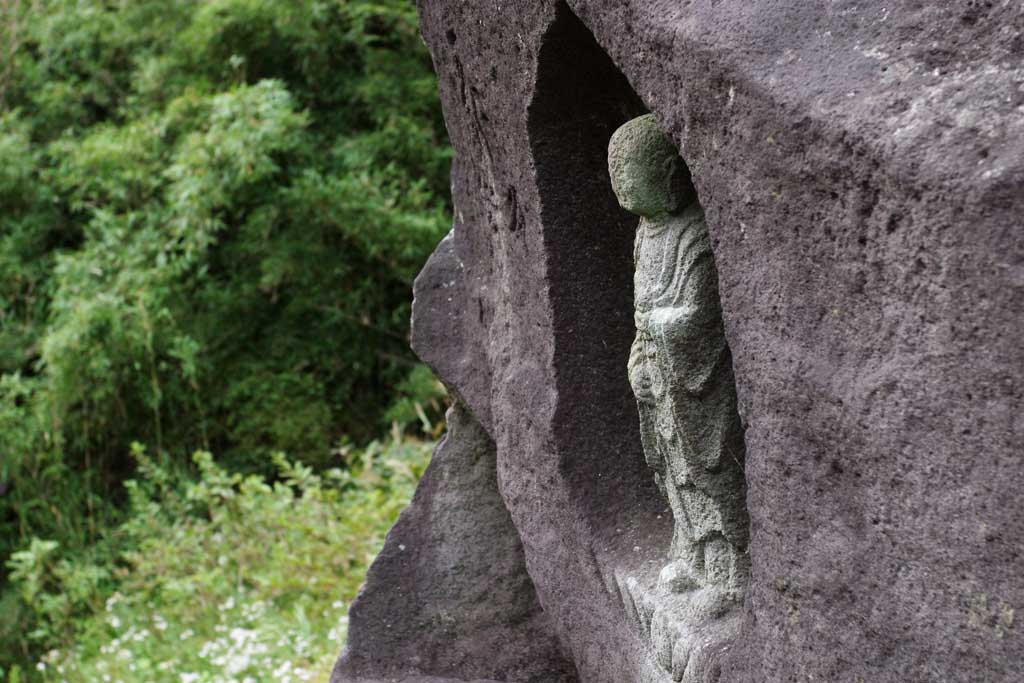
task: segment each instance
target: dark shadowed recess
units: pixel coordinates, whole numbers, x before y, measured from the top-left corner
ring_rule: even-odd
[[[563,4],[539,52],[537,90],[528,110],[528,129],[537,175],[554,323],[554,359],[559,400],[554,426],[559,465],[595,534],[609,537],[628,527],[656,540],[657,547],[668,543],[669,525],[655,521],[660,514],[666,523],[665,506],[643,459],[636,404],[627,378],[627,359],[635,330],[633,322],[633,248],[637,219],[620,208],[613,193],[607,169],[607,144],[613,132],[623,123],[647,111],[642,101],[581,21]]]

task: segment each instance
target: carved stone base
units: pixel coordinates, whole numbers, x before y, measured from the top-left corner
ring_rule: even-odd
[[[662,586],[645,587],[637,578],[629,576],[620,581],[621,592],[627,613],[648,641],[658,664],[671,675],[673,681],[688,683],[710,683],[720,680],[720,661],[739,635],[742,623],[741,600],[736,594],[717,587],[705,587],[682,592],[673,592]]]

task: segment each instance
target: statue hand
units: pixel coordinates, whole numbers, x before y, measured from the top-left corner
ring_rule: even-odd
[[[651,389],[651,379],[648,364],[646,342],[638,335],[632,345],[627,366],[629,381],[637,399],[642,402],[650,402],[653,397]]]
[[[700,308],[692,305],[685,305],[681,306],[667,306],[657,308],[651,311],[647,317],[647,324],[651,331],[659,336],[667,336],[671,337],[682,336],[694,329],[699,327],[702,318]]]

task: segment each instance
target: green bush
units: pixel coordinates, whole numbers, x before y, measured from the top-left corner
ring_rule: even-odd
[[[36,612],[39,629],[29,635],[46,649],[32,673],[42,680],[67,683],[117,682],[272,683],[325,680],[344,639],[347,604],[353,599],[368,564],[398,512],[406,504],[427,461],[431,444],[400,436],[393,440],[343,452],[344,469],[334,467],[318,475],[310,468],[276,455],[277,478],[272,482],[259,475],[232,474],[216,464],[209,453],[199,452],[193,457],[200,473],[195,481],[146,454],[140,444],[134,450],[140,477],[128,483],[130,506],[126,521],[103,539],[108,567],[62,558],[57,542],[37,540],[10,559],[11,576],[25,605]]]
[[[69,628],[117,578],[115,546],[103,539],[124,520],[131,496],[122,483],[138,473],[128,445],[141,442],[170,471],[196,474],[188,455],[198,450],[217,453],[218,468],[260,476],[270,487],[281,474],[271,458],[278,451],[318,472],[341,466],[342,444],[365,445],[396,421],[413,435],[438,422],[443,390],[412,358],[407,345],[411,280],[449,225],[448,148],[428,56],[417,34],[413,5],[407,0],[37,0],[0,3],[0,373],[0,668],[24,679],[42,648],[69,638]],[[22,599],[31,582],[11,583],[11,574],[41,576],[36,602]]]

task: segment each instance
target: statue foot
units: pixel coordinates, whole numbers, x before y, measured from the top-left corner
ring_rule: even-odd
[[[712,618],[705,614],[698,615],[699,605],[689,604],[681,610],[679,604],[672,606],[666,605],[656,610],[651,626],[651,642],[656,658],[663,669],[671,674],[673,681],[685,683],[716,683],[720,680],[722,659],[739,635],[743,616],[738,609],[729,610],[727,605],[725,613],[719,612]]]
[[[626,576],[619,580],[620,592],[625,610],[649,644],[659,666],[678,683],[713,683],[719,681],[722,658],[740,633],[743,617],[743,592],[720,585],[696,587],[691,575],[682,571],[687,566],[680,562],[674,562],[662,570],[657,586],[645,588],[635,577]]]
[[[741,624],[739,613],[734,613],[700,627],[674,642],[670,672],[674,681],[684,683],[716,683],[720,681],[722,660],[738,636]]]
[[[690,599],[690,618],[696,623],[703,624],[722,616],[730,610],[741,605],[742,601],[742,594],[719,585],[713,585],[704,587],[692,593]]]
[[[655,656],[661,667],[672,675],[674,681],[686,683],[711,683],[719,680],[721,659],[739,634],[742,621],[742,612],[739,608],[741,602],[733,592],[719,586],[711,586],[680,593],[666,595],[654,600],[654,608],[650,624],[649,637]]]
[[[677,594],[684,593],[700,588],[702,584],[692,572],[688,564],[681,560],[676,560],[667,565],[661,570],[658,582],[659,588],[671,593]]]

